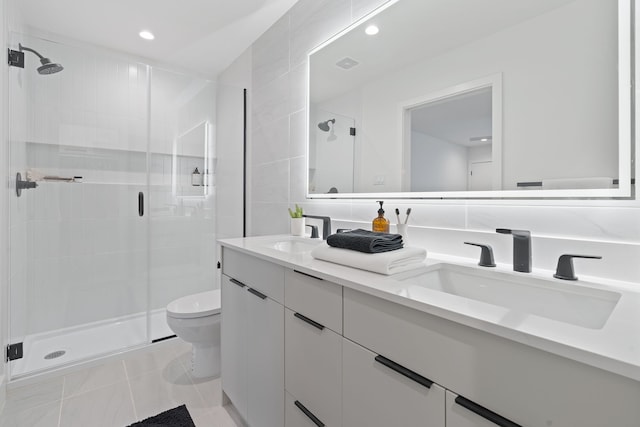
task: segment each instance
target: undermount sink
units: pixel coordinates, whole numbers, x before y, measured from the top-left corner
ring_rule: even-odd
[[[428,289],[505,308],[517,313],[533,315],[591,329],[599,329],[603,327],[621,297],[620,293],[578,285],[573,282],[564,282],[554,279],[546,279],[509,273],[443,263],[438,265],[432,270],[411,276],[407,275],[399,280],[409,286],[405,288],[409,296]]]
[[[319,244],[323,241],[322,240],[316,239],[313,240],[306,238],[295,239],[291,238],[292,239],[283,240],[272,243],[270,247],[279,251],[287,253],[294,254],[309,252]]]

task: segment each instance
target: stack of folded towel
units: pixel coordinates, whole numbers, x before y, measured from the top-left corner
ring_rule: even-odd
[[[361,229],[348,231],[331,235],[327,238],[327,244],[333,247],[358,251],[368,253],[379,253],[397,250],[403,248],[402,236],[399,234],[379,233]]]
[[[396,234],[376,233],[365,230],[353,230],[353,231],[335,234],[328,237],[327,243],[316,246],[311,252],[312,257],[322,260],[387,275],[393,274],[417,268],[423,265],[426,255],[426,250],[422,248],[408,247],[403,247],[401,235]]]

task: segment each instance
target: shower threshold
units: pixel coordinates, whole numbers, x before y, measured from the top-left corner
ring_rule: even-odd
[[[48,332],[30,335],[26,336],[23,342],[24,357],[10,362],[10,374],[12,380],[45,372],[95,358],[151,343],[152,340],[174,335],[166,323],[164,308],[150,312],[150,325],[151,337],[147,339],[147,318],[146,313],[131,315]]]

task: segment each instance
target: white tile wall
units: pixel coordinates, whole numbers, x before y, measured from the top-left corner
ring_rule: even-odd
[[[300,203],[308,213],[332,216],[335,225],[368,227],[378,211],[375,201],[343,200],[308,200],[304,198],[306,113],[305,100],[307,88],[305,80],[306,58],[309,51],[351,23],[384,4],[387,0],[300,0],[284,17],[253,44],[252,51],[254,62],[244,64],[251,74],[249,83],[253,83],[251,109],[250,149],[248,155],[251,160],[249,206],[251,235],[288,233],[287,207]],[[498,227],[524,228],[532,231],[534,238],[534,264],[537,268],[554,269],[558,254],[572,252],[603,255],[603,260],[596,262],[575,262],[578,269],[585,274],[640,282],[640,270],[635,266],[640,252],[640,225],[639,204],[633,201],[550,202],[542,201],[450,201],[386,200],[387,214],[392,220],[395,216],[393,210],[397,207],[403,212],[412,206],[411,225],[412,241],[423,245],[431,252],[476,257],[476,250],[462,244],[466,240],[478,240],[493,243],[497,258],[510,263],[511,241],[493,231]],[[281,127],[289,118],[288,152]],[[283,54],[288,45],[288,68]],[[288,178],[283,170],[288,159]]]

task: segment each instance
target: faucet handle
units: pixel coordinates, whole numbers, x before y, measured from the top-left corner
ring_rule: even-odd
[[[464,242],[464,244],[481,247],[482,248],[481,253],[480,260],[478,264],[479,266],[488,267],[495,267],[496,265],[494,260],[492,247],[489,245],[470,242]]]
[[[582,255],[572,254],[564,254],[560,256],[558,260],[556,272],[553,276],[556,278],[566,280],[576,280],[578,279],[575,275],[573,263],[573,258],[599,259],[603,258],[600,256]]]
[[[306,227],[311,227],[311,234],[310,238],[319,238],[318,229],[319,228],[315,225],[310,224],[306,224]]]

